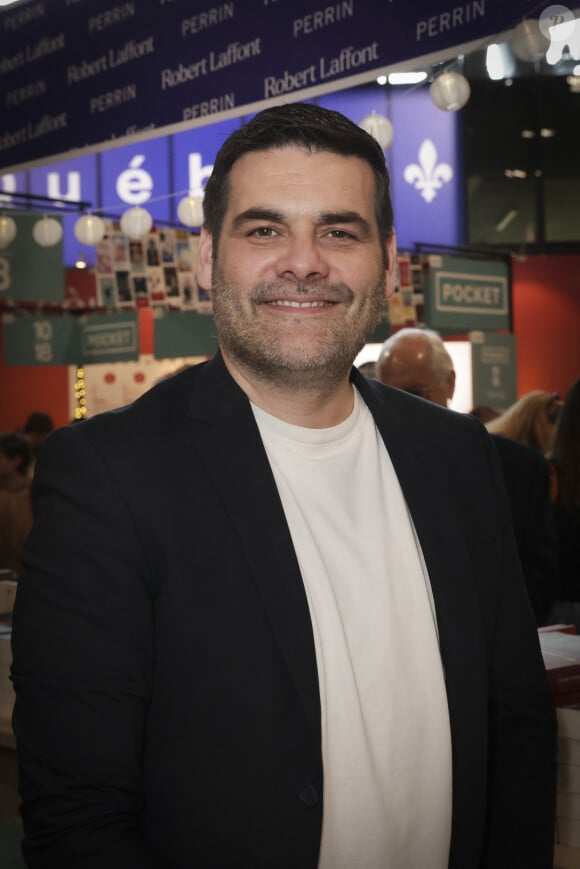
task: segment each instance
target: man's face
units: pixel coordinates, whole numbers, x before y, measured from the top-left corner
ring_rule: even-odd
[[[215,262],[211,237],[203,230],[200,247],[200,284],[213,286],[214,315],[225,360],[265,380],[304,387],[309,377],[319,386],[341,380],[373,330],[383,301],[394,289],[395,238],[390,239],[386,252],[379,237],[374,205],[375,189],[373,172],[363,160],[322,152],[311,153],[300,148],[288,147],[246,154],[233,165],[230,181],[230,194]]]

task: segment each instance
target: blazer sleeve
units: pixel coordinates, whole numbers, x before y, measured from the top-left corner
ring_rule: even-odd
[[[493,622],[487,627],[490,632],[487,814],[485,840],[481,869],[551,869],[553,862],[556,798],[556,713],[549,689],[532,610],[527,604],[522,572],[512,530],[509,504],[503,487],[496,453],[491,449],[491,473],[498,511],[497,532],[499,536],[500,566],[499,596]]]
[[[159,865],[140,834],[139,817],[143,801],[142,762],[146,714],[152,679],[152,594],[145,550],[126,502],[114,484],[105,459],[74,426],[55,432],[45,445],[35,471],[35,521],[25,549],[13,617],[13,680],[16,696],[13,721],[19,762],[21,807],[24,831],[23,852],[29,867],[65,866],[69,869],[151,869]]]

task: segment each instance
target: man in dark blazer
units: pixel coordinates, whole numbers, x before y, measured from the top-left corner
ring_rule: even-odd
[[[499,435],[491,435],[499,457],[503,480],[509,499],[516,543],[528,594],[538,627],[545,625],[558,592],[558,550],[550,492],[550,473],[547,461],[539,452]],[[456,379],[453,362],[440,336],[433,330],[409,327],[396,332],[383,344],[376,367],[377,376],[380,381],[428,399],[444,407],[453,397]]]
[[[394,288],[395,248],[384,154],[372,139],[340,115],[307,104],[267,109],[225,141],[206,189],[199,272],[201,284],[211,283],[221,350],[214,359],[164,380],[131,406],[54,433],[39,458],[36,474],[36,521],[25,551],[13,622],[15,713],[26,858],[30,867],[315,869],[397,869],[411,865],[426,869],[547,869],[551,866],[555,791],[555,718],[492,442],[478,423],[361,377],[351,363],[371,333],[384,299]]]

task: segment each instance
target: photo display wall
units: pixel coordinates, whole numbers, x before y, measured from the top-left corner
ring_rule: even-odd
[[[212,311],[210,292],[198,286],[196,275],[199,241],[199,236],[184,230],[168,229],[158,229],[139,239],[130,239],[111,224],[104,239],[96,245],[96,262],[95,266],[97,299],[97,305],[105,309],[152,307],[161,305],[207,313]]]

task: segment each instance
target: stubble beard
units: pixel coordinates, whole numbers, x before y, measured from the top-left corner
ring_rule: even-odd
[[[295,392],[326,394],[339,384],[350,371],[355,357],[370,337],[378,321],[385,297],[385,281],[382,275],[366,298],[366,302],[346,331],[344,322],[339,325],[330,325],[313,348],[311,339],[302,347],[294,345],[288,347],[276,325],[251,316],[247,303],[243,304],[226,280],[221,269],[216,262],[213,272],[212,289],[214,316],[221,348],[233,363],[245,374],[273,386]],[[281,286],[287,291],[289,285],[279,282],[254,286],[251,296],[253,303],[282,295]],[[353,303],[354,294],[348,286],[323,284],[325,293],[348,306]],[[322,286],[319,282],[315,284],[294,285],[293,291],[304,294],[305,300]],[[297,317],[296,328],[301,326]]]

